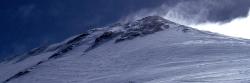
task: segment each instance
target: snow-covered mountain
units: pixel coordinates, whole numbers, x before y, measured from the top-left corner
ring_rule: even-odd
[[[225,36],[209,32],[197,30],[192,28],[175,23],[157,16],[150,16],[136,21],[124,24],[116,24],[102,28],[97,28],[90,30],[86,33],[80,34],[72,37],[60,43],[35,49],[23,55],[5,61],[0,63],[0,82],[3,83],[195,83],[250,83],[250,40],[239,39]]]

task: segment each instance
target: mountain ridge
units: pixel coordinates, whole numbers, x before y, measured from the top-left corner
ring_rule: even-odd
[[[104,37],[106,35],[114,33],[119,35],[129,35],[129,33],[127,33],[124,32],[124,30],[127,29],[130,30],[131,25],[137,25],[139,24],[135,24],[143,21],[164,21],[166,23],[177,24],[173,22],[165,19],[159,16],[149,16],[144,18],[143,18],[139,20],[133,22],[135,22],[137,23],[129,22],[124,24],[119,23],[115,24],[114,24],[110,26],[99,28],[95,28],[91,29],[84,33],[82,33],[78,35],[74,36],[63,41],[64,43],[62,44],[69,44],[73,42],[75,40],[80,40],[81,35],[87,35],[100,31],[104,32],[102,36],[99,37]],[[39,53],[40,50],[40,52],[43,51],[53,51],[58,48],[60,48],[60,44],[59,46],[54,46],[54,47],[50,45],[49,46],[47,45],[48,46],[43,46],[36,48],[35,48],[28,52],[22,55],[38,55],[34,53]],[[138,36],[143,34],[141,33],[132,33],[136,31],[132,31],[130,35],[133,36]],[[121,38],[117,39],[116,42],[118,42],[124,40],[122,36]],[[158,30],[154,31],[153,32],[156,32],[162,30],[161,27],[157,27]],[[123,27],[126,29],[122,29],[124,28],[116,28],[117,26],[119,27]],[[148,32],[148,33],[145,32],[144,34],[152,33],[152,32]],[[17,57],[19,56],[21,55],[17,55]],[[26,58],[24,57],[23,57],[24,59]],[[120,33],[125,33],[123,34]],[[98,42],[98,37],[97,40]],[[169,27],[168,25],[167,27]],[[129,37],[128,39],[130,39]],[[15,59],[14,57],[13,59]]]
[[[63,60],[65,59],[71,63],[71,59],[66,59],[69,57],[73,58],[78,56],[86,57],[85,61],[78,61],[86,65],[90,65],[86,63],[91,63],[90,69],[93,67],[95,71],[98,70],[100,66],[93,66],[96,65],[104,66],[104,70],[109,69],[105,63],[110,63],[115,65],[111,65],[111,68],[116,68],[116,66],[122,68],[127,68],[119,63],[126,64],[128,66],[128,70],[133,69],[135,64],[142,64],[136,66],[141,66],[146,65],[143,62],[152,64],[154,63],[158,63],[165,60],[158,57],[166,57],[168,56],[162,56],[161,52],[164,53],[171,53],[179,56],[184,55],[185,51],[181,48],[191,48],[196,50],[187,49],[187,53],[193,53],[198,57],[199,51],[196,47],[204,49],[200,51],[206,53],[206,51],[215,54],[212,52],[220,53],[224,53],[212,49],[208,51],[207,48],[221,49],[219,48],[224,48],[225,53],[232,48],[244,46],[244,45],[249,46],[249,41],[241,39],[237,39],[209,32],[202,31],[172,22],[161,17],[157,16],[150,16],[142,19],[124,24],[118,24],[109,26],[102,28],[97,28],[89,30],[87,33],[83,33],[72,37],[60,43],[45,47],[35,49],[27,53],[28,55],[22,58],[16,58],[12,60],[6,64],[0,64],[0,66],[6,66],[7,68],[0,73],[0,81],[6,83],[20,79],[34,72],[39,69],[40,66],[50,65],[52,64],[63,65],[67,64],[59,63],[51,63],[53,62]],[[153,52],[152,55],[159,56],[155,57],[145,54],[146,55],[140,54],[151,50],[160,51],[160,54],[157,54],[157,52]],[[130,59],[133,54],[142,56],[140,58],[132,59],[128,62],[123,60],[127,58]],[[19,66],[24,65],[25,67],[15,70],[16,67],[11,67],[11,65]],[[218,45],[222,44],[230,47],[226,48],[222,47],[218,47]],[[246,54],[245,49],[248,50],[248,47],[244,47],[244,49],[237,51],[244,51]],[[98,61],[95,63],[86,59],[91,59]],[[12,70],[6,73],[5,72],[8,68]],[[176,52],[178,50],[184,51],[183,53]],[[104,60],[104,62],[98,62],[99,57],[101,61]],[[145,62],[144,58],[149,60],[149,62]],[[203,47],[203,44],[208,47],[205,49]],[[99,53],[106,55],[104,56],[100,56]],[[169,51],[164,52],[163,48]],[[114,63],[112,61],[117,62],[115,61],[117,60],[118,63]],[[30,60],[34,60],[34,62],[30,62]],[[128,56],[121,56],[126,54]],[[119,58],[116,57],[123,57],[125,58]],[[187,57],[186,55],[181,57]],[[172,60],[167,58],[166,60]],[[66,66],[61,68],[67,68]],[[7,74],[7,77],[3,76]],[[106,56],[109,55],[114,57]],[[153,60],[149,59],[152,57]],[[117,70],[122,71],[118,68]],[[96,83],[101,83],[99,82],[93,82]],[[113,58],[117,58],[118,59],[112,59]],[[79,64],[78,62],[73,62]],[[193,47],[192,45],[197,46]],[[97,59],[94,57],[98,57]],[[91,73],[95,73],[94,71]],[[236,44],[236,46],[233,45]]]

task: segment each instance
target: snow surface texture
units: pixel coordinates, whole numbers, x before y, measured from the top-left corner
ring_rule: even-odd
[[[111,26],[89,30],[89,32],[74,36],[60,43],[40,48],[35,49],[23,55],[0,63],[0,82],[5,83],[250,83],[250,45],[249,40],[239,39],[225,36],[209,32],[201,31],[188,27],[174,23],[157,16],[150,16],[137,21],[125,24],[116,24]]]

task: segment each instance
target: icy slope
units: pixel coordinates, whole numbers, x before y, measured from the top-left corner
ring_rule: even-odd
[[[61,43],[46,47],[41,50],[35,50],[31,54],[27,54],[5,62],[0,63],[0,82],[7,83],[191,83],[195,82],[200,83],[248,83],[250,79],[250,50],[249,40],[237,39],[208,32],[201,31],[174,23],[157,16],[150,16],[137,21],[125,24],[118,24],[102,28],[92,29],[88,33],[75,36],[66,40]]]

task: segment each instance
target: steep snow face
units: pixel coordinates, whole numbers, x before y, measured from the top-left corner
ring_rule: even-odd
[[[0,63],[0,82],[7,83],[191,83],[195,82],[202,83],[248,83],[250,79],[249,73],[250,69],[250,50],[250,45],[249,40],[239,39],[232,38],[209,32],[200,31],[192,28],[177,24],[157,16],[150,16],[137,21],[124,24],[116,24],[111,26],[89,30],[88,33],[78,35],[70,38],[60,43],[36,49],[22,56]]]

